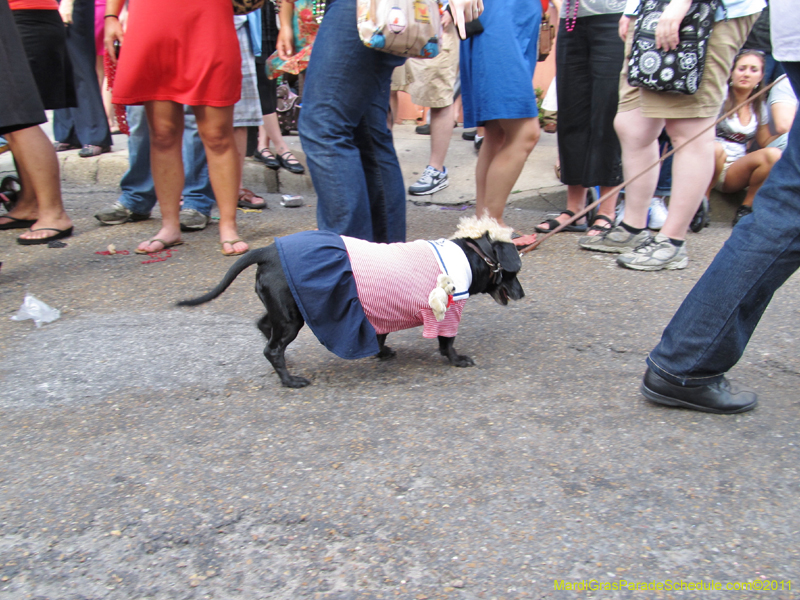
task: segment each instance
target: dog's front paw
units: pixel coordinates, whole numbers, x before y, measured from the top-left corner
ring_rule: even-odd
[[[308,386],[311,382],[307,379],[299,376],[289,376],[285,378],[282,378],[281,382],[284,387],[295,388],[300,388]]]
[[[387,346],[383,346],[380,350],[374,357],[380,360],[385,360],[393,358],[396,356],[396,352],[391,348]]]
[[[466,355],[457,355],[450,360],[451,365],[457,367],[468,367],[475,366],[474,360],[470,357]]]

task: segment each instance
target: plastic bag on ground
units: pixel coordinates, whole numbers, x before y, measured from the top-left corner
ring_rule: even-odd
[[[49,306],[31,295],[26,295],[22,305],[16,315],[9,317],[13,320],[18,321],[33,319],[36,327],[40,327],[44,323],[50,323],[60,317],[60,311]]]

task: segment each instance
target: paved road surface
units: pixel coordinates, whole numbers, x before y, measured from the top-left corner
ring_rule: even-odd
[[[261,309],[253,290],[254,269],[243,274],[220,300],[196,309],[177,309],[173,303],[209,289],[233,262],[219,254],[216,226],[192,235],[164,261],[145,264],[139,255],[98,255],[110,244],[127,251],[157,230],[156,220],[105,229],[91,215],[116,196],[109,188],[71,186],[65,196],[78,231],[65,248],[17,247],[12,232],[1,232],[0,317],[0,599],[285,599],[760,598],[792,598],[796,592],[600,591],[556,591],[554,581],[638,582],[791,580],[798,589],[798,443],[800,360],[798,353],[798,280],[792,278],[776,296],[733,378],[753,386],[762,397],[759,409],[741,416],[713,416],[649,405],[637,392],[647,350],[731,230],[720,222],[689,239],[690,266],[681,272],[640,273],[616,268],[613,257],[580,251],[575,233],[558,235],[523,259],[525,299],[504,308],[483,297],[469,300],[456,346],[478,363],[471,369],[451,368],[417,329],[390,335],[397,359],[344,361],[325,351],[306,328],[287,353],[292,370],[314,382],[303,390],[285,390],[262,355],[263,342],[253,324]],[[242,235],[255,247],[314,224],[314,205],[286,210],[270,195],[270,211],[242,214]],[[409,239],[447,236],[466,211],[409,205]],[[61,310],[61,319],[37,329],[29,322],[10,321],[27,292]],[[506,220],[529,232],[543,210],[510,207]]]

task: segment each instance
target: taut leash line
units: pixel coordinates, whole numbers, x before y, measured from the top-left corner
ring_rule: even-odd
[[[594,202],[588,205],[564,223],[545,234],[542,238],[518,251],[521,256],[533,250],[554,234],[559,232],[564,228],[574,223],[608,198],[622,190],[627,185],[657,166],[667,158],[694,141],[710,129],[729,117],[756,98],[764,94],[787,75],[781,75],[777,79],[724,114],[713,123],[682,144],[663,154],[658,160],[649,167],[613,188]]]

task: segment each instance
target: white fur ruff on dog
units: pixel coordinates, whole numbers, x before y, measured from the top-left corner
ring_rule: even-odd
[[[507,242],[512,243],[511,236],[513,232],[513,228],[500,226],[497,221],[490,217],[483,217],[479,218],[474,216],[472,217],[461,217],[458,227],[451,239],[477,239],[488,233],[492,241]]]

